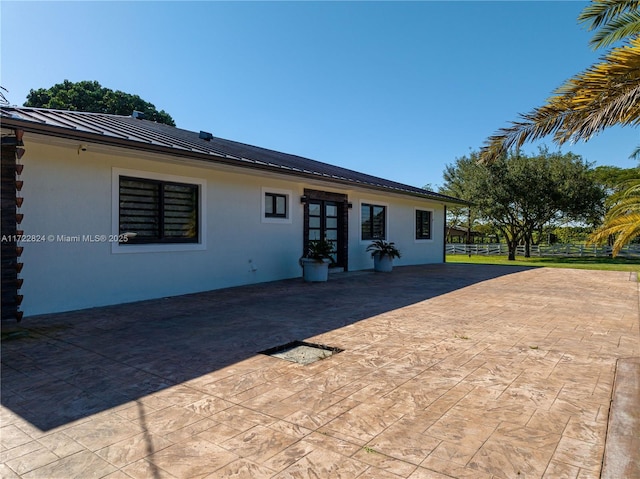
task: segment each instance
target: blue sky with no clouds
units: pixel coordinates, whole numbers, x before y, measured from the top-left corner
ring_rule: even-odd
[[[0,5],[1,39],[0,84],[9,90],[6,95],[12,104],[22,105],[31,88],[49,87],[64,80],[96,80],[108,88],[136,94],[171,114],[179,127],[303,156],[417,186],[442,184],[443,167],[480,146],[494,131],[540,104],[566,79],[589,66],[605,52],[593,52],[588,45],[590,34],[575,20],[587,2],[568,1],[372,2],[58,2],[2,1]],[[628,156],[640,142],[638,129],[614,128],[585,143],[562,147],[600,165],[637,166]]]

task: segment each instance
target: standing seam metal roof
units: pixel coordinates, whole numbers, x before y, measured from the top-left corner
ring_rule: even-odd
[[[287,174],[301,176],[315,176],[344,183],[415,196],[419,196],[449,203],[464,204],[462,200],[426,190],[310,159],[255,146],[215,137],[208,141],[200,138],[198,133],[146,120],[126,116],[98,113],[19,107],[1,107],[0,112],[1,123],[5,126],[20,128],[29,131],[108,144],[116,143],[138,149],[156,151],[160,148],[187,157],[191,156],[202,161],[220,162],[246,168],[251,167],[272,169]]]

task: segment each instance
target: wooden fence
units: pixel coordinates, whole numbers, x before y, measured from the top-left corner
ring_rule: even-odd
[[[611,256],[612,248],[609,246],[591,246],[568,244],[556,244],[550,245],[543,244],[539,245],[530,245],[530,252],[531,256],[545,257],[552,257],[556,256],[567,257],[607,257]],[[506,244],[458,244],[450,243],[446,245],[446,254],[479,255],[508,255],[508,249]],[[624,246],[618,255],[621,258],[631,258],[640,259],[640,243]],[[525,252],[525,245],[518,245],[516,252],[517,256],[524,256]]]

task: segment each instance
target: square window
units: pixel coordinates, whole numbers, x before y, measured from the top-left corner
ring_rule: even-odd
[[[265,217],[270,218],[288,218],[287,206],[288,200],[287,195],[275,193],[265,192]]]
[[[294,216],[297,210],[292,204],[293,191],[289,190],[281,189],[269,186],[261,187],[261,198],[260,221],[264,224],[291,224]]]

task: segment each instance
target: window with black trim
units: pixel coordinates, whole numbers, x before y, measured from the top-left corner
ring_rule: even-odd
[[[197,243],[199,239],[198,211],[199,197],[199,185],[132,177],[119,176],[119,234],[126,235],[129,240],[120,244],[161,243]]]
[[[386,239],[386,206],[369,204],[363,203],[361,206],[361,240],[371,240]]]
[[[275,193],[265,192],[265,206],[264,213],[266,218],[288,218],[287,205],[288,200],[287,195]]]
[[[431,239],[431,228],[432,212],[427,210],[416,210],[416,234],[415,239],[420,240],[424,240]]]

